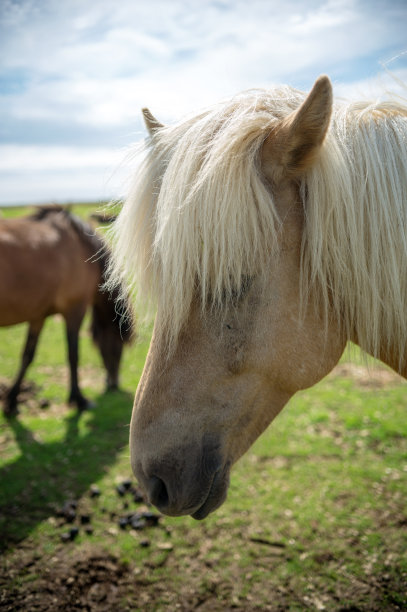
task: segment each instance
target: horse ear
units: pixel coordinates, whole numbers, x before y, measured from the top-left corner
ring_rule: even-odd
[[[321,76],[317,80],[307,98],[299,108],[277,124],[264,142],[262,154],[262,166],[266,176],[274,182],[279,182],[285,178],[291,178],[299,177],[313,162],[323,142],[329,125],[332,109],[332,87],[328,76]]]
[[[142,111],[145,124],[150,136],[153,136],[156,130],[160,129],[161,128],[165,126],[159,122],[152,114],[149,110],[148,108],[143,108]]]

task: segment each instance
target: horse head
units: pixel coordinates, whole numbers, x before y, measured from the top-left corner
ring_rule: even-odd
[[[377,235],[377,227],[366,231],[366,214],[358,237],[352,226],[354,193],[361,180],[351,176],[359,156],[340,150],[341,143],[355,132],[359,117],[336,138],[332,128],[332,89],[328,77],[320,77],[307,97],[290,89],[264,95],[256,92],[170,128],[161,125],[148,111],[144,113],[150,133],[148,160],[116,223],[116,274],[139,274],[139,290],[152,293],[158,304],[152,341],[135,399],[130,431],[131,464],[152,503],[168,516],[190,514],[199,520],[218,507],[226,497],[231,466],[247,450],[295,393],[316,383],[335,366],[349,337],[363,345],[363,308],[353,298],[360,268],[362,232]],[[372,285],[372,276],[367,273],[365,296]],[[372,132],[377,133],[377,116],[372,117]],[[384,322],[385,312],[377,310],[376,319]],[[375,249],[375,240],[368,239],[369,248]],[[380,253],[373,250],[371,255],[379,261]],[[363,307],[369,308],[369,296]]]

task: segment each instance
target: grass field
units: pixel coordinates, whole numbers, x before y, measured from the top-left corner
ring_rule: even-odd
[[[0,544],[3,550],[0,580],[0,610],[268,610],[389,611],[407,609],[407,436],[406,383],[378,363],[365,364],[357,355],[351,363],[347,355],[335,371],[315,387],[294,397],[278,418],[234,468],[227,503],[201,523],[189,518],[158,518],[158,525],[124,525],[124,517],[151,510],[144,503],[116,486],[132,478],[129,464],[128,429],[133,399],[148,347],[148,333],[126,351],[121,373],[122,391],[105,395],[103,370],[85,324],[81,332],[81,379],[84,392],[97,403],[95,410],[79,415],[65,404],[67,393],[67,371],[62,321],[57,316],[47,321],[34,364],[29,371],[18,418],[8,421],[0,416]],[[15,372],[24,336],[24,325],[0,330],[0,389],[10,383]],[[72,541],[66,535],[73,526],[79,531]],[[100,496],[91,497],[92,485],[99,487]],[[85,217],[91,207],[76,208]]]

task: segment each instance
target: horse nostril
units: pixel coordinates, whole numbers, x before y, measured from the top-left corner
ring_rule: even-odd
[[[150,502],[154,505],[159,509],[165,509],[168,505],[169,501],[169,497],[166,485],[159,477],[153,476],[149,478],[148,485],[148,491]]]

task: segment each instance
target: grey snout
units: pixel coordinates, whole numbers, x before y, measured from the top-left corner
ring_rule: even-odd
[[[197,454],[197,445],[191,445],[177,450],[174,454],[167,454],[163,457],[149,462],[141,469],[141,461],[135,471],[140,484],[144,486],[150,502],[154,505],[164,514],[171,516],[177,516],[191,514],[198,518],[203,518],[225,500],[228,483],[228,470],[223,465],[222,456],[218,446],[211,441],[202,445]]]

